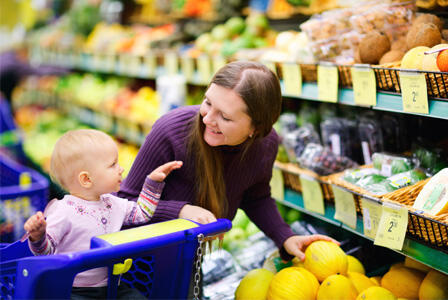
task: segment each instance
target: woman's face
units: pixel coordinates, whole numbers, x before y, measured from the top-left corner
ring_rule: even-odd
[[[243,143],[248,137],[254,133],[254,128],[252,125],[251,119],[246,112],[246,105],[240,96],[234,91],[212,83],[205,95],[205,98],[200,108],[200,113],[203,119],[205,125],[204,138],[205,142],[211,146],[217,146],[226,145],[233,146]]]

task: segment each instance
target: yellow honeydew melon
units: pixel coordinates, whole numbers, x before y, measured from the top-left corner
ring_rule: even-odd
[[[425,46],[420,46],[410,49],[403,57],[401,63],[401,68],[404,69],[416,69],[421,70],[422,68],[422,63],[424,55],[424,52],[430,50],[430,48]]]
[[[347,276],[351,281],[355,287],[358,293],[360,293],[366,289],[372,286],[375,286],[376,284],[366,276],[364,274],[356,272],[349,272],[351,271],[347,272]]]
[[[349,255],[347,255],[348,265],[348,271],[356,272],[360,273],[365,274],[365,270],[363,265],[362,264],[356,257]]]
[[[369,278],[375,285],[380,286],[381,284],[381,276],[374,276]]]
[[[341,248],[336,244],[331,242],[325,241],[316,241],[308,246],[305,252],[305,259],[304,264],[306,269],[313,273],[320,282],[324,281],[328,276],[335,274],[340,274],[345,275],[347,271],[348,265],[347,256]]]
[[[294,257],[292,261],[293,266],[296,267],[303,267],[304,269],[304,262],[299,259],[300,258]]]
[[[300,267],[289,267],[283,269],[276,274],[274,276],[271,282],[268,290],[266,300],[286,300],[293,299],[302,300],[315,299],[316,297],[319,284],[317,280],[313,274],[304,268]],[[248,299],[253,299],[249,297]]]
[[[439,72],[440,71],[437,65],[437,57],[439,53],[439,52],[434,53],[425,55],[424,56],[422,60],[422,70],[429,71],[435,71]],[[448,47],[448,44],[439,44],[434,46],[429,50],[436,50]]]
[[[428,272],[420,286],[419,293],[419,300],[429,300],[444,299],[448,299],[448,276],[439,272],[435,270],[432,270]]]
[[[358,294],[357,290],[350,280],[346,277],[342,275],[331,275],[325,279],[321,284],[318,290],[317,296],[317,300],[355,300]]]
[[[404,266],[410,268],[418,270],[426,273],[430,271],[432,268],[417,261],[411,258],[407,257],[405,259]]]
[[[395,269],[398,268],[404,267],[404,262],[398,262],[392,265],[391,266],[389,270]]]
[[[384,288],[376,286],[374,286],[368,288],[362,292],[357,296],[356,300],[397,300],[397,299],[393,293]]]
[[[419,288],[426,274],[417,270],[405,267],[398,268],[391,268],[382,278],[381,282],[381,286],[387,289],[393,293],[397,297],[413,299],[418,299]]]
[[[248,299],[259,300],[265,300],[268,289],[274,274],[268,270],[264,269],[253,269],[247,273],[241,281],[235,292],[235,300],[244,300]]]

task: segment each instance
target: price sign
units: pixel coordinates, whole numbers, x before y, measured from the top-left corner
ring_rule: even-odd
[[[317,70],[318,76],[317,80],[318,86],[318,96],[319,100],[327,102],[331,102],[336,103],[338,96],[338,71],[336,66],[326,65],[318,65]]]
[[[144,67],[145,71],[144,73],[149,77],[154,77],[156,74],[156,70],[157,66],[156,57],[154,53],[150,52],[143,58],[144,62]]]
[[[316,212],[323,215],[325,214],[323,195],[319,182],[314,179],[313,178],[301,175],[300,180],[302,188],[302,192],[304,203],[305,209]]]
[[[283,201],[284,199],[284,187],[283,176],[281,170],[274,168],[273,171],[272,177],[270,183],[271,191],[271,195],[274,199]]]
[[[353,194],[350,193],[333,185],[333,191],[335,199],[335,219],[340,221],[352,228],[356,229],[357,218],[356,213],[356,208],[354,200]]]
[[[286,95],[295,96],[300,96],[302,92],[302,79],[301,70],[299,65],[294,63],[285,63],[283,64],[282,65],[282,70],[283,80],[285,92]]]
[[[277,75],[276,67],[274,62],[266,61],[261,62],[275,74]]]
[[[351,72],[353,84],[354,96],[354,100],[355,104],[363,106],[375,106],[377,97],[376,92],[376,82],[375,78],[374,71],[368,67],[354,66],[356,67],[351,68]]]
[[[181,60],[181,64],[182,72],[188,82],[192,82],[193,81],[194,73],[194,60],[190,57],[186,56],[182,56]]]
[[[416,113],[429,114],[428,104],[427,89],[426,82],[424,74],[414,72],[410,72],[400,71],[399,74],[402,93],[403,107],[403,111],[407,112]]]
[[[407,226],[408,222],[408,212],[406,208],[402,206],[388,202],[384,202],[383,205],[382,213],[377,233],[374,242],[374,244],[398,250],[402,250],[403,245],[406,233]]]
[[[376,202],[369,200],[370,199],[361,198],[362,209],[363,215],[364,235],[370,238],[375,239],[375,238],[381,217],[382,213],[382,206]]]
[[[227,62],[225,58],[221,56],[215,56],[217,57],[213,57],[212,66],[213,64],[213,73],[215,73],[220,69],[227,64]]]
[[[211,66],[210,59],[208,56],[202,55],[204,56],[200,56],[197,61],[200,80],[201,83],[208,83],[210,80],[212,76],[211,71]]]
[[[164,63],[165,69],[167,74],[172,75],[177,74],[178,72],[178,59],[176,53],[172,52],[168,53],[167,53],[164,58],[165,59]]]

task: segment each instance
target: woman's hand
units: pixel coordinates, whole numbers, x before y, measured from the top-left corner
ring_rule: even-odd
[[[188,204],[183,206],[179,213],[179,218],[183,218],[191,220],[202,224],[206,224],[211,223],[217,221],[216,217],[210,211],[198,206],[190,205],[189,206]]]
[[[333,242],[339,245],[339,242],[329,237],[324,235],[317,234],[315,235],[292,236],[284,242],[283,246],[288,253],[298,258],[304,262],[305,256],[304,252],[308,245],[315,241],[321,240]]]
[[[42,239],[45,234],[46,230],[46,222],[43,214],[39,211],[34,215],[29,218],[24,225],[24,229],[29,233],[29,237],[32,242],[38,241]]]

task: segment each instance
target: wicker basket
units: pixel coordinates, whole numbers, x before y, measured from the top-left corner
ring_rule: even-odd
[[[301,71],[302,77],[302,81],[305,82],[317,82],[317,65],[315,64],[300,64]]]
[[[337,66],[338,70],[339,82],[339,86],[351,88],[353,86],[351,72],[351,67],[353,66],[345,65],[339,65]]]

